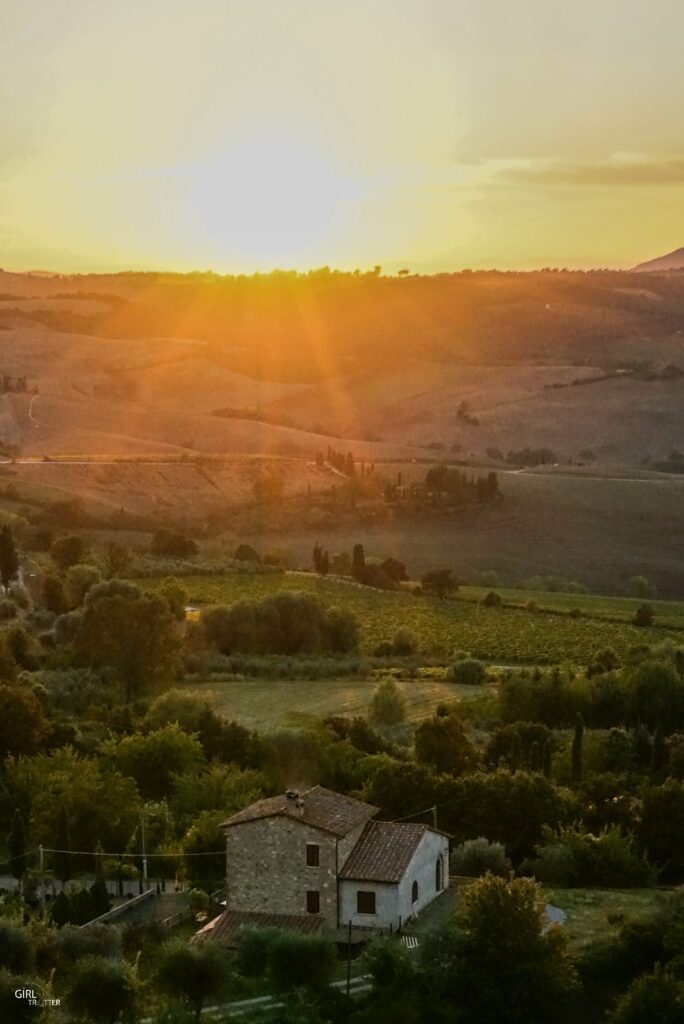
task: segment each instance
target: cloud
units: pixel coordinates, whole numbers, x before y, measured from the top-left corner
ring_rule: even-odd
[[[620,155],[603,162],[586,163],[582,162],[542,161],[528,161],[511,164],[496,171],[491,180],[503,183],[548,186],[583,186],[604,187],[684,184],[684,158],[668,158],[625,156]]]

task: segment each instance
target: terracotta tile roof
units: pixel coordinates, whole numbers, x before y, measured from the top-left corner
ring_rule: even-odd
[[[300,794],[298,799],[289,798],[284,794],[258,801],[238,812],[221,824],[220,828],[227,828],[246,822],[277,816],[286,816],[342,837],[368,820],[378,811],[377,807],[321,787],[317,786]]]
[[[402,878],[411,859],[428,828],[426,824],[382,822],[371,821],[367,825],[359,840],[351,852],[339,874],[340,879],[352,879],[358,881],[397,882]]]
[[[276,928],[286,931],[292,931],[307,935],[317,935],[326,928],[324,919],[315,915],[298,916],[227,910],[209,922],[193,936],[192,943],[208,941],[217,942],[222,945],[234,948],[239,944],[240,932],[242,928]]]

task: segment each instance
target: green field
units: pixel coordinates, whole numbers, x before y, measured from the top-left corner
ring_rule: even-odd
[[[678,642],[684,641],[684,613],[682,604],[659,603],[672,626],[681,621],[682,628],[635,628],[629,621],[635,602],[628,599],[600,598],[581,595],[534,595],[519,591],[504,592],[503,596],[514,595],[518,606],[488,609],[477,602],[486,590],[466,587],[453,601],[413,595],[405,591],[384,592],[341,580],[325,579],[307,573],[288,573],[280,575],[245,574],[183,577],[192,605],[229,604],[240,599],[261,599],[281,589],[305,591],[319,597],[326,605],[337,605],[354,610],[362,624],[363,649],[369,653],[380,641],[390,639],[399,627],[407,626],[419,635],[424,649],[440,649],[447,654],[456,649],[466,650],[474,656],[498,664],[551,664],[566,661],[586,663],[598,649],[610,646],[623,656],[629,648],[640,643],[654,643],[670,638]],[[532,613],[524,609],[524,602],[531,598],[540,606],[553,605],[557,611]],[[581,618],[572,618],[564,609],[568,606],[585,610]],[[147,579],[144,585],[152,589],[160,583],[160,579]]]
[[[214,707],[225,716],[251,728],[267,732],[284,726],[296,724],[301,715],[323,718],[332,715],[365,716],[378,681],[374,679],[336,679],[322,680],[224,679],[219,676],[193,689],[211,694]],[[431,715],[439,704],[475,698],[492,687],[461,686],[429,678],[398,680],[397,685],[404,697],[408,720],[418,721]]]
[[[666,601],[647,598],[616,597],[588,594],[558,593],[494,587],[505,603],[523,608],[528,601],[534,601],[541,610],[565,613],[578,607],[584,615],[595,618],[629,623],[638,607],[645,603],[650,604],[654,611],[657,626],[684,632],[684,602]],[[476,602],[480,600],[485,590],[481,587],[462,586],[458,593],[459,598]]]
[[[544,894],[547,902],[565,911],[567,918],[562,927],[571,948],[577,952],[595,940],[617,934],[622,923],[631,919],[645,918],[654,912],[667,898],[667,892],[655,889],[639,889],[623,890],[580,888],[574,889],[544,888]],[[473,880],[452,879],[450,889],[425,911],[411,929],[419,934],[426,929],[451,919],[457,908],[464,885],[472,884]]]
[[[579,949],[597,939],[615,935],[624,921],[647,917],[666,901],[668,893],[661,890],[650,889],[615,890],[607,889],[555,889],[546,890],[548,901],[566,912],[567,920],[564,926],[571,946]]]

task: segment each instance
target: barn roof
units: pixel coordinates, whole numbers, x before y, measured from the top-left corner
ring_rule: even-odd
[[[317,786],[295,796],[283,794],[258,801],[238,812],[221,824],[220,828],[228,828],[244,823],[271,817],[281,816],[290,818],[339,836],[344,836],[368,820],[378,811],[377,807],[321,787]]]
[[[309,935],[319,934],[325,928],[325,921],[321,917],[314,915],[301,916],[226,910],[222,914],[208,922],[202,929],[193,936],[193,943],[208,941],[216,942],[234,949],[239,943],[241,928],[275,928],[286,931]]]
[[[350,879],[358,881],[397,882],[401,880],[413,856],[428,828],[426,824],[383,822],[370,821],[343,866],[338,877],[342,879]]]

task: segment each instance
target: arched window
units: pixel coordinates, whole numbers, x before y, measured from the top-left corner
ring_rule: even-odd
[[[441,891],[443,887],[442,870],[442,860],[440,856],[436,861],[435,868],[435,888],[437,892]]]
[[[416,903],[418,900],[419,891],[418,886],[418,882],[414,881],[412,884],[412,893],[411,895],[412,903]]]

